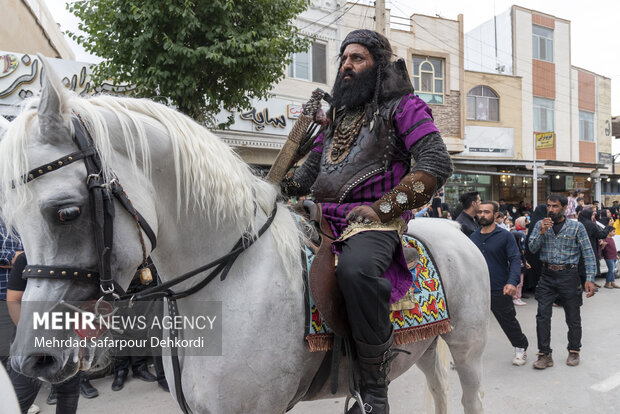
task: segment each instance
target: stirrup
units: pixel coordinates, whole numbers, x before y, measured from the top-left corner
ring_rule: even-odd
[[[356,389],[352,395],[348,395],[345,401],[344,412],[344,414],[346,414],[349,410],[349,400],[354,399],[356,403],[357,401],[358,406],[361,407],[363,413],[369,413],[372,411],[372,407],[368,404],[364,403],[359,392]],[[367,412],[366,408],[367,404],[370,409]]]
[[[351,338],[344,338],[345,352],[347,356],[349,365],[348,379],[349,387],[349,393],[345,401],[344,410],[344,414],[347,414],[349,410],[349,402],[352,398],[356,401],[363,413],[372,411],[372,407],[369,405],[370,410],[366,412],[366,405],[362,400],[358,384],[356,380],[354,370],[354,363],[352,356]]]

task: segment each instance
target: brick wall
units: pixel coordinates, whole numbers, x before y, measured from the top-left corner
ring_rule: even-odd
[[[449,96],[444,96],[444,105],[428,105],[432,110],[434,121],[442,136],[447,137],[457,137],[461,138],[460,119],[461,115],[460,104],[460,92],[452,90]]]

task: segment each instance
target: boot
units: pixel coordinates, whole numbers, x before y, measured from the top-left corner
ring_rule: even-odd
[[[57,403],[57,393],[55,385],[52,384],[51,388],[50,393],[47,398],[47,401],[46,401],[48,405],[56,405]]]
[[[120,369],[115,373],[115,377],[112,383],[111,387],[113,391],[117,391],[121,390],[124,386],[124,384],[128,374],[128,370],[126,369]]]
[[[134,378],[138,378],[146,382],[155,382],[157,379],[154,375],[150,373],[146,364],[146,363],[142,364],[141,364],[133,369],[133,376]]]
[[[348,414],[360,414],[364,413],[381,414],[389,414],[388,393],[388,385],[390,381],[388,377],[391,363],[395,356],[392,350],[394,338],[393,331],[389,338],[385,343],[378,345],[370,345],[355,340],[361,377],[360,392],[362,400],[364,403],[364,410],[362,411],[357,403],[346,413]]]
[[[80,391],[83,397],[89,399],[97,397],[99,394],[98,390],[91,384],[89,379],[87,375],[83,372],[78,375],[80,375]]]

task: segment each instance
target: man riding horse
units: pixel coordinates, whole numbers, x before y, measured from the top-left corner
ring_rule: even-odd
[[[361,393],[365,412],[389,413],[387,393],[389,367],[393,356],[393,329],[389,318],[390,304],[402,297],[411,285],[411,273],[407,267],[400,238],[412,216],[411,209],[424,205],[452,174],[452,162],[432,117],[432,111],[414,92],[403,60],[393,62],[391,45],[385,36],[371,30],[355,30],[347,35],[340,48],[340,65],[332,93],[331,107],[328,113],[329,123],[315,141],[317,145],[300,168],[283,183],[283,191],[291,196],[313,194],[316,200],[322,203],[322,211],[338,240],[333,245],[339,253],[336,277],[344,298],[348,319],[358,358],[361,376]],[[362,413],[357,403],[348,413]],[[416,164],[411,167],[412,157]]]

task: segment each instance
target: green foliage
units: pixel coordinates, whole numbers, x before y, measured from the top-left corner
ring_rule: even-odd
[[[107,79],[120,83],[136,84],[133,94],[173,104],[181,111],[200,121],[207,120],[223,106],[229,109],[250,108],[250,98],[266,98],[273,84],[283,78],[290,54],[306,50],[311,40],[301,37],[291,20],[307,8],[310,0],[77,0],[66,7],[81,20],[79,27],[86,35],[70,33],[71,37],[89,51],[105,60],[93,69],[94,83]]]

